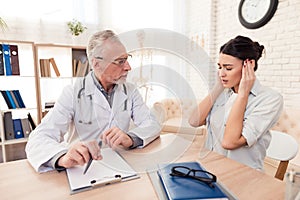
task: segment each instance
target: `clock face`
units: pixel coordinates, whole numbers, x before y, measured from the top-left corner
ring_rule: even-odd
[[[254,23],[258,21],[263,18],[266,13],[267,13],[270,6],[270,0],[246,0],[242,6],[242,15],[244,19],[250,23]]]
[[[266,24],[273,16],[277,8],[278,2],[278,0],[241,0],[239,7],[239,19],[242,25],[246,27],[251,29],[258,28]]]

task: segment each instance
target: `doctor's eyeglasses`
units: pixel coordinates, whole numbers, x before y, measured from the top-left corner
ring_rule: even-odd
[[[201,170],[190,169],[190,168],[183,166],[176,166],[172,167],[170,175],[173,176],[181,177],[186,178],[191,178],[205,183],[211,187],[213,188],[214,186],[212,183],[216,182],[217,179],[215,175],[207,171]]]
[[[124,65],[128,60],[128,58],[131,58],[132,56],[131,54],[127,54],[126,57],[121,57],[116,59],[112,61],[111,62],[111,63],[116,65],[120,67],[123,67]],[[94,58],[98,59],[105,60],[103,57],[97,56]]]

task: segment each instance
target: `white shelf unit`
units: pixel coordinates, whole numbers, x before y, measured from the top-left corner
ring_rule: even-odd
[[[38,123],[40,123],[43,116],[44,116],[43,112],[46,111],[45,106],[45,102],[55,102],[61,93],[63,89],[66,85],[72,84],[76,79],[73,75],[73,67],[74,57],[78,56],[78,51],[85,54],[85,47],[81,46],[75,46],[55,44],[35,44],[36,61],[37,65],[38,83],[37,101],[38,115]],[[50,67],[51,75],[48,77],[41,77],[40,63],[40,59],[49,59],[54,57],[55,62],[60,73],[58,78],[51,64]]]
[[[0,40],[1,44],[18,45],[18,54],[20,75],[0,75],[0,90],[19,90],[22,98],[26,107],[27,108],[23,108],[9,109],[2,95],[0,95],[0,109],[1,113],[0,128],[0,136],[1,140],[0,145],[0,162],[4,162],[26,158],[25,150],[25,146],[27,142],[27,138],[23,138],[6,140],[3,119],[3,112],[12,112],[12,119],[23,118],[27,118],[27,113],[29,112],[36,122],[37,116],[37,86],[36,69],[35,48],[33,42],[25,41]]]

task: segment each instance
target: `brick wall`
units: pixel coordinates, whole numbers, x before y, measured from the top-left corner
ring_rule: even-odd
[[[256,73],[259,79],[264,85],[269,86],[278,91],[283,95],[286,107],[300,108],[299,99],[300,101],[300,12],[300,1],[294,0],[279,0],[278,8],[273,18],[264,26],[258,29],[251,30],[243,27],[238,20],[238,8],[240,0],[227,1],[223,0],[222,1],[212,0],[210,8],[203,9],[202,6],[207,4],[202,1],[194,1],[188,6],[189,20],[187,26],[192,28],[188,28],[187,35],[201,33],[204,29],[199,25],[204,23],[207,27],[211,25],[210,29],[205,29],[205,31],[211,31],[212,34],[208,35],[208,41],[212,41],[210,49],[205,49],[211,54],[211,58],[216,61],[218,54],[219,47],[230,39],[238,35],[245,35],[259,42],[265,46],[266,54],[260,59],[258,71]],[[211,24],[206,24],[207,22],[203,16],[211,15]]]
[[[215,16],[213,11],[215,10],[215,3],[210,0],[202,0],[200,1],[189,0],[185,1],[186,25],[186,36],[197,44],[201,48],[207,53],[211,60],[214,60],[215,43],[213,39],[211,39],[215,37]],[[207,87],[205,88],[201,87],[204,85],[210,87],[213,85],[214,79],[213,75],[211,74],[207,81],[203,79],[192,69],[187,67],[187,76],[195,94],[198,99],[202,99],[207,93]],[[212,73],[216,70],[208,70]],[[205,76],[204,74],[201,75]]]
[[[271,87],[277,90],[283,95],[286,107],[300,108],[299,102],[300,98],[300,24],[300,15],[298,11],[300,10],[300,1],[294,0],[279,0],[278,8],[273,18],[264,26],[258,29],[253,30],[249,30],[241,26],[238,20],[237,11],[239,1],[220,1],[218,6],[217,21],[217,36],[216,40],[221,44],[224,40],[224,35],[229,37],[238,34],[244,34],[258,41],[266,47],[266,54],[260,61],[259,69],[256,74],[263,84]],[[231,21],[230,26],[226,25]]]

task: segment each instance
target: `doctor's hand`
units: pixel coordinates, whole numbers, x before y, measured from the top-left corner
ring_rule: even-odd
[[[93,141],[84,142],[80,142],[76,143],[72,146],[70,148],[66,154],[60,157],[57,163],[60,167],[68,168],[73,167],[77,165],[83,165],[89,161],[91,155],[94,160],[101,160],[102,158],[101,151],[100,153],[100,148],[96,140],[91,140]]]
[[[116,127],[112,127],[106,131],[101,135],[102,141],[105,143],[103,144],[108,144],[112,149],[116,149],[119,147],[117,146],[122,146],[126,148],[128,148],[133,145],[133,141],[132,141],[131,137],[128,136],[127,133],[124,132],[120,129]]]

